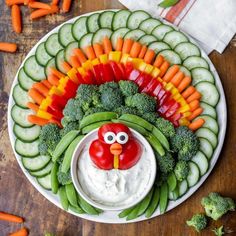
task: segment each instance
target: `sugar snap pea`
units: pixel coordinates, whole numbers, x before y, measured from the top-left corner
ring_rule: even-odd
[[[95,113],[87,116],[81,120],[80,125],[80,129],[84,128],[86,126],[90,125],[90,124],[102,121],[106,121],[117,118],[117,113],[113,112],[97,112],[99,113]]]
[[[180,1],[178,0],[163,0],[160,4],[159,2],[159,6],[163,8],[167,8],[175,5]]]
[[[85,213],[83,209],[78,206],[75,206],[69,205],[69,209],[74,212],[80,214],[84,214]]]
[[[179,195],[179,191],[178,184],[175,189],[173,191],[169,191],[169,196],[167,197],[171,200],[175,200],[178,199]]]
[[[57,145],[53,153],[52,158],[52,159],[54,162],[59,158],[69,145],[75,138],[78,135],[79,131],[77,130],[73,130],[69,132],[60,140],[60,141]]]
[[[177,180],[175,176],[174,172],[171,172],[168,177],[167,180],[168,185],[169,189],[169,191],[172,191],[176,188],[177,184]]]
[[[58,172],[59,166],[58,162],[54,162],[52,167],[51,174],[51,183],[52,191],[55,195],[58,192],[59,182],[58,183],[57,172]]]
[[[152,132],[152,133],[160,142],[167,150],[171,150],[170,149],[169,143],[167,139],[159,129],[154,126]]]
[[[98,121],[100,122],[93,123],[89,125],[84,127],[83,129],[82,127],[82,134],[86,134],[92,131],[97,128],[98,128],[107,123],[112,122],[110,121]]]
[[[69,205],[69,201],[68,201],[66,193],[65,186],[61,186],[58,191],[61,204],[64,210],[68,210]]]
[[[166,211],[168,200],[168,186],[166,182],[162,184],[160,191],[160,213],[162,214]]]
[[[165,150],[164,149],[159,141],[154,135],[151,134],[147,137],[146,137],[148,141],[155,150],[162,156],[165,154]]]
[[[137,204],[133,210],[129,213],[126,219],[127,220],[132,220],[136,218],[137,218],[140,206],[140,204]]]
[[[88,214],[94,215],[98,215],[99,214],[97,210],[83,199],[82,197],[78,195],[78,201],[81,208]]]
[[[120,217],[118,218],[122,218],[126,217],[130,212],[131,214],[131,211],[136,207],[134,206],[129,208],[123,210],[123,211],[120,212],[118,216]]]
[[[77,205],[78,207],[77,198],[77,194],[75,189],[72,183],[70,184],[65,185],[65,187],[67,198],[69,202],[71,205],[76,207]]]
[[[157,209],[160,197],[160,188],[155,188],[154,191],[151,201],[147,209],[146,208],[145,217],[148,218],[152,216],[152,215],[155,211]]]
[[[71,161],[73,153],[76,147],[81,140],[84,136],[85,135],[81,135],[77,137],[71,142],[71,143],[68,147],[65,152],[64,158],[62,162],[61,169],[62,172],[67,173],[70,168]]]
[[[155,188],[152,188],[145,198],[140,202],[140,208],[139,206],[138,216],[142,215],[146,210],[148,207],[152,198],[153,193],[154,189]]]

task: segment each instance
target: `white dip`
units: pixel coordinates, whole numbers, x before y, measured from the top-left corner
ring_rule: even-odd
[[[86,195],[94,201],[101,204],[108,206],[113,206],[117,207],[124,206],[130,204],[140,198],[144,193],[149,184],[152,173],[151,162],[149,155],[147,155],[147,151],[143,148],[142,156],[136,165],[131,168],[127,170],[112,169],[108,171],[97,168],[90,158],[88,148],[89,150],[90,143],[86,145],[78,159],[78,180],[82,189]]]

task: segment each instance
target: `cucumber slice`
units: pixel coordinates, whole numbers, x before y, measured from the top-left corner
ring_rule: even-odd
[[[142,36],[139,40],[140,43],[144,45],[148,45],[152,43],[157,41],[157,39],[152,35],[146,35]]]
[[[161,21],[158,20],[153,18],[149,18],[145,20],[140,23],[139,28],[140,29],[147,33],[147,34],[151,34],[151,33],[153,30],[155,28],[160,25],[161,25]]]
[[[28,91],[32,86],[35,82],[35,81],[30,78],[25,72],[23,68],[24,67],[22,67],[19,72],[18,75],[18,81],[21,87],[26,91]]]
[[[115,12],[111,11],[107,11],[102,13],[101,13],[99,17],[99,24],[101,28],[107,28],[111,29],[112,27],[112,23]]]
[[[173,49],[180,55],[180,56],[182,60],[185,60],[187,57],[192,56],[200,56],[201,54],[201,53],[198,47],[195,45],[189,42],[183,42],[179,44]]]
[[[21,88],[19,84],[17,84],[14,86],[13,93],[13,98],[16,104],[19,106],[23,108],[27,108],[27,103],[31,101],[32,103],[32,99],[29,97],[27,92]]]
[[[40,65],[38,63],[35,56],[31,56],[25,61],[24,66],[24,70],[27,75],[35,81],[40,81],[44,79],[45,79],[44,67],[43,67]]]
[[[57,54],[55,58],[55,61],[57,69],[61,71],[62,73],[66,74],[67,72],[62,65],[62,63],[65,61],[64,50],[63,48],[62,50],[60,50]]]
[[[189,161],[189,166],[190,170],[188,175],[187,178],[188,186],[191,187],[195,185],[198,181],[200,176],[200,172],[198,166],[193,162]]]
[[[38,139],[32,142],[24,142],[18,139],[16,139],[15,144],[15,151],[20,155],[25,157],[26,158],[30,157],[34,157],[38,155],[39,153],[38,147],[39,141]]]
[[[192,80],[192,84],[195,86],[197,83],[202,82],[204,81],[209,82],[214,84],[215,82],[214,76],[213,75],[208,69],[204,68],[195,68],[191,70]]]
[[[51,74],[50,69],[51,68],[55,68],[56,66],[55,57],[54,57],[50,59],[47,64],[45,68],[45,72],[46,76],[49,76]]]
[[[207,172],[209,166],[208,161],[205,155],[200,151],[198,151],[196,155],[193,157],[191,161],[192,161],[198,166],[200,173],[201,177],[202,176]]]
[[[195,120],[199,118],[203,118],[205,121],[205,122],[202,127],[208,128],[212,131],[217,135],[218,134],[219,128],[218,124],[216,120],[210,116],[206,115],[201,115],[196,118],[195,119]]]
[[[60,43],[58,38],[58,34],[57,33],[53,33],[55,34],[50,35],[46,41],[45,44],[45,48],[48,54],[52,56],[56,56],[57,53],[62,49],[63,49],[62,45]]]
[[[102,44],[102,42],[105,36],[108,36],[106,37],[110,38],[112,34],[112,30],[108,28],[102,28],[104,29],[100,29],[94,33],[92,40],[92,44],[98,43]]]
[[[50,157],[45,155],[39,155],[32,158],[24,157],[22,157],[22,163],[25,168],[30,171],[38,171],[43,169],[50,161]]]
[[[60,44],[65,47],[70,43],[74,41],[75,39],[72,34],[72,28],[73,24],[67,23],[65,24],[59,29],[58,36]]]
[[[159,53],[161,55],[172,65],[175,64],[181,64],[182,61],[181,60],[180,56],[175,52],[173,50],[167,49],[168,50],[164,50]]]
[[[166,34],[163,39],[163,41],[170,45],[173,50],[178,44],[185,42],[188,42],[189,41],[187,37],[182,33],[178,31],[173,31],[166,33]]]
[[[81,49],[83,49],[88,46],[92,45],[92,39],[94,34],[93,33],[89,33],[85,35],[81,38],[80,43],[79,45]]]
[[[27,128],[24,128],[16,124],[14,124],[13,131],[16,137],[22,141],[29,142],[31,142],[35,140],[39,137],[40,131],[41,130],[40,126],[35,125],[31,127]]]
[[[201,151],[205,154],[208,159],[210,159],[212,157],[213,153],[213,148],[211,144],[207,139],[203,138],[199,138],[200,144],[200,151]]]
[[[160,25],[154,28],[152,32],[150,33],[153,35],[159,40],[162,41],[165,35],[170,32],[175,30],[174,29],[174,28],[168,25],[163,24],[161,25]]]
[[[178,199],[179,195],[179,189],[177,188],[173,191],[169,191],[169,197],[168,195],[169,200],[174,200],[174,201]]]
[[[116,49],[116,44],[117,40],[120,36],[122,38],[124,37],[126,33],[130,31],[128,28],[120,28],[116,30],[112,33],[111,38],[111,40],[113,48],[114,49]]]
[[[112,26],[113,30],[116,30],[120,28],[126,27],[127,23],[126,23],[131,13],[129,10],[118,10],[120,11],[116,12],[113,18]]]
[[[215,108],[211,106],[204,102],[200,102],[200,105],[203,109],[203,111],[201,115],[208,115],[215,119],[217,118],[217,114]]]
[[[70,59],[73,54],[74,54],[73,51],[74,49],[79,47],[79,46],[78,42],[74,41],[74,42],[69,43],[65,49],[64,54],[65,60],[70,63]]]
[[[170,49],[170,46],[167,44],[163,42],[155,42],[151,43],[148,47],[150,49],[154,50],[156,54],[157,54],[162,51],[165,50]]]
[[[209,66],[207,62],[204,58],[196,56],[191,56],[184,60],[183,65],[184,66],[188,69],[191,70],[195,68],[202,67],[208,69],[209,69]]]
[[[37,182],[41,185],[40,186],[47,190],[51,190],[51,175],[49,174],[43,177],[37,178]]]
[[[27,118],[28,116],[28,115],[32,114],[32,111],[29,109],[25,109],[20,107],[16,105],[15,104],[12,108],[11,113],[12,118],[14,121],[15,122],[22,127],[28,128],[26,127],[31,127],[34,125],[30,123]]]
[[[72,34],[75,39],[79,41],[84,35],[88,33],[87,22],[87,17],[83,16],[85,17],[81,17],[77,20],[76,21],[73,25],[72,28]]]
[[[36,59],[39,65],[40,64],[41,66],[45,66],[50,59],[51,57],[47,52],[45,48],[45,44],[44,42],[42,43],[37,47],[35,55]]]
[[[188,188],[188,184],[187,180],[184,180],[178,183],[179,197],[183,196],[187,191],[189,187]]]
[[[53,164],[54,163],[50,161],[43,169],[36,171],[30,171],[30,174],[35,177],[43,177],[49,174],[51,171]]]
[[[206,138],[211,144],[213,148],[216,148],[218,142],[216,134],[214,132],[207,128],[201,128],[199,129],[194,133],[198,136],[196,137],[202,138]]]
[[[143,36],[145,35],[145,32],[141,30],[137,29],[133,30],[132,30],[126,33],[124,37],[125,39],[129,38],[127,39],[133,39],[131,40],[137,41]]]
[[[179,65],[180,71],[182,71],[186,76],[190,76],[191,78],[191,72],[185,67],[181,65]]]
[[[97,13],[95,13],[89,16],[87,21],[88,31],[92,33],[96,32],[99,28],[99,22],[98,24],[99,15],[101,14]]]
[[[150,15],[148,13],[141,10],[137,10],[137,11],[132,12],[128,19],[127,23],[127,27],[130,29],[134,29],[133,30],[138,28],[140,24],[140,23],[149,18],[150,18]]]
[[[219,100],[220,96],[218,90],[214,84],[207,82],[199,82],[195,87],[201,94],[202,95],[201,100],[202,101],[214,107],[216,106]]]

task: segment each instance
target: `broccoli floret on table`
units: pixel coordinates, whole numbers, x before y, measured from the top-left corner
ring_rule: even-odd
[[[53,151],[55,150],[56,146],[59,142],[61,138],[60,131],[59,127],[55,124],[51,124],[53,123],[43,126],[40,132],[39,139],[39,151],[41,155],[48,155],[46,154],[52,155]]]
[[[185,126],[181,126],[176,129],[176,133],[170,140],[172,149],[176,152],[178,152],[178,159],[187,161],[191,159],[197,152],[199,150],[200,144],[199,140],[195,134],[189,129]]]
[[[141,116],[142,118],[149,122],[153,124],[155,124],[158,117],[158,113],[154,112],[150,112],[146,113],[143,113]]]
[[[115,109],[115,113],[116,111],[120,117],[122,115],[124,114],[128,114],[139,115],[139,113],[137,109],[133,107],[124,106],[120,106],[122,107],[117,107],[119,108]]]
[[[234,211],[235,209],[235,203],[231,198],[227,197],[222,197],[219,193],[213,192],[207,196],[203,198],[202,197],[201,203],[205,210],[207,216],[211,217],[213,220],[217,220],[220,218],[229,211]]]
[[[165,119],[160,117],[156,119],[155,126],[163,133],[166,138],[170,138],[174,136],[175,134],[175,130],[173,125],[170,121],[166,120]]]
[[[85,117],[92,114],[99,112],[104,112],[107,110],[102,107],[93,107],[91,108],[90,108],[85,112],[84,117]]]
[[[137,93],[132,96],[127,97],[125,100],[125,104],[128,106],[137,108],[141,113],[151,112],[155,112],[156,110],[157,103],[155,99],[152,97],[146,94],[142,93]]]
[[[73,122],[68,123],[65,127],[63,127],[60,131],[60,133],[62,137],[72,130],[79,130],[79,122],[75,121]]]
[[[225,234],[224,230],[224,226],[223,225],[218,228],[216,228],[212,230],[216,236],[221,236]]]
[[[190,226],[194,227],[197,232],[199,232],[204,229],[206,228],[207,224],[207,220],[205,215],[201,214],[197,214],[193,216],[190,220],[186,221],[186,223],[189,227]]]
[[[185,161],[181,160],[179,161],[178,161],[174,169],[174,172],[176,177],[178,181],[182,181],[187,178],[190,169],[188,163]]]
[[[161,172],[166,173],[166,174],[170,172],[174,169],[175,163],[175,161],[171,154],[168,152],[166,152],[164,156],[161,156],[156,153],[156,157],[158,166]]]
[[[80,106],[81,102],[77,99],[70,99],[67,103],[63,111],[63,115],[64,115],[62,122],[63,126],[67,124],[65,123],[68,122],[80,120],[83,118],[84,113],[81,107]]]
[[[121,80],[120,82],[119,80],[119,86],[121,91],[123,95],[127,97],[130,96],[134,95],[134,94],[138,93],[138,88],[137,84],[132,81]]]

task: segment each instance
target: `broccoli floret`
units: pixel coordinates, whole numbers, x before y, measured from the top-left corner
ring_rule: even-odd
[[[152,97],[146,94],[142,93],[136,93],[135,95],[127,97],[125,100],[125,104],[128,106],[137,108],[141,113],[151,112],[155,112],[156,111],[156,107],[157,105],[156,100]]]
[[[199,232],[204,229],[206,228],[207,224],[207,219],[205,215],[201,214],[197,214],[193,216],[190,220],[186,221],[186,223],[189,227],[190,226],[194,227],[197,232]]]
[[[176,177],[178,181],[182,181],[187,178],[190,169],[188,163],[185,161],[181,160],[179,161],[178,161],[174,169],[174,172]]]
[[[166,152],[164,156],[160,156],[160,155],[156,153],[157,162],[159,167],[160,171],[167,174],[167,173],[171,172],[174,168],[175,164],[175,161],[171,154],[168,152]]]
[[[43,126],[40,132],[39,139],[39,151],[41,155],[48,155],[46,154],[52,155],[53,151],[55,150],[56,146],[59,142],[61,138],[60,131],[59,127],[55,124],[51,124],[53,123]]]
[[[134,94],[138,93],[138,88],[137,84],[132,81],[128,81],[123,80],[119,81],[119,86],[121,91],[123,95],[127,97],[130,96],[134,95]]]
[[[223,225],[218,228],[216,228],[212,230],[216,236],[221,236],[225,234],[224,231],[224,226]]]
[[[118,83],[114,82],[107,82],[105,83],[100,85],[99,88],[99,92],[102,93],[107,90],[114,89],[119,89],[119,87]]]
[[[63,117],[61,120],[61,123],[63,127],[66,127],[70,122],[67,117]]]
[[[62,122],[66,125],[65,123],[68,122],[80,120],[83,118],[84,113],[81,107],[80,106],[80,101],[76,99],[70,99],[67,103],[63,111],[64,118]]]
[[[220,218],[229,211],[234,211],[235,209],[235,202],[230,198],[226,197],[222,197],[219,193],[213,192],[207,196],[203,198],[202,197],[201,203],[205,210],[207,216],[211,217],[212,219],[217,220]]]
[[[87,111],[91,106],[97,106],[100,102],[99,94],[98,89],[99,88],[95,85],[92,85],[82,84],[78,87],[77,92],[76,99],[78,100],[81,107],[82,107],[83,111]]]
[[[63,185],[66,185],[71,183],[72,181],[70,171],[69,171],[66,173],[62,172],[61,169],[61,164],[59,167],[59,171],[57,173],[57,178],[59,183]]]
[[[156,121],[158,117],[158,113],[154,112],[149,112],[147,113],[143,113],[141,116],[142,118],[149,122],[153,124],[155,124]]]
[[[107,110],[102,107],[93,107],[91,108],[90,108],[85,112],[84,117],[85,117],[92,114],[99,112],[104,112]]]
[[[155,184],[158,188],[159,187],[164,183],[167,181],[168,175],[169,174],[159,171],[158,171],[156,175]]]
[[[197,137],[190,129],[185,126],[181,126],[176,129],[176,134],[170,139],[171,143],[171,148],[172,146],[173,151],[178,152],[178,159],[187,161],[189,160],[198,152],[200,145],[199,139]]]
[[[127,114],[140,115],[137,109],[133,107],[124,106],[120,106],[122,107],[117,107],[119,108],[115,109],[115,112],[117,112],[119,116],[124,115],[122,114]]]
[[[79,122],[73,121],[75,122],[71,122],[69,123],[64,127],[62,127],[64,128],[60,130],[60,133],[62,137],[72,130],[79,130]]]
[[[160,117],[156,119],[155,126],[167,137],[165,138],[170,138],[174,136],[175,134],[175,130],[173,125],[170,121],[166,120],[165,119]]]

